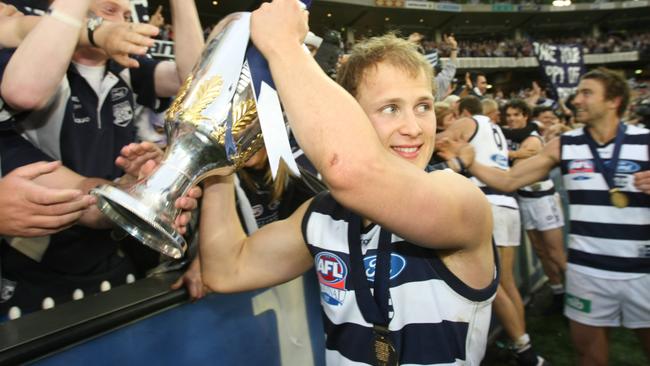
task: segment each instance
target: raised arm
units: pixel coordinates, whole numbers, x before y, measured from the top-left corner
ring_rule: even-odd
[[[0,2],[0,48],[12,48],[17,47],[20,42],[24,39],[27,34],[38,22],[39,17],[33,16],[25,16],[13,6]]]
[[[265,3],[252,15],[251,28],[253,41],[267,59],[293,131],[306,154],[322,175],[331,192],[339,203],[409,240],[422,246],[437,248],[461,248],[488,238],[491,226],[488,204],[481,192],[465,178],[453,173],[441,172],[429,174],[393,154],[381,144],[366,114],[354,98],[324,74],[310,55],[303,51],[301,44],[307,30],[307,13],[301,10],[295,0],[276,0],[272,3]],[[458,222],[469,222],[467,226],[451,225]]]
[[[44,16],[28,34],[13,55],[6,68],[2,78],[1,91],[2,98],[14,109],[36,109],[44,106],[55,92],[67,69],[78,42],[83,21],[88,10],[91,0],[57,0],[52,5],[56,16]]]
[[[538,154],[524,160],[517,164],[508,171],[498,169],[485,166],[475,161],[468,169],[471,173],[487,185],[498,190],[505,192],[512,192],[519,188],[536,182],[544,178],[555,165],[559,164],[560,154],[560,140],[557,138],[548,143]],[[462,158],[463,153],[459,154]]]
[[[203,34],[196,7],[194,0],[171,0],[172,24],[174,35],[174,46],[175,62],[168,61],[162,62],[156,67],[155,74],[155,82],[156,94],[160,97],[167,97],[174,96],[187,76],[191,73],[193,67],[198,60],[204,45]]]
[[[452,81],[456,74],[457,66],[458,45],[453,34],[447,35],[443,35],[443,40],[450,48],[450,57],[441,70],[435,77],[436,85],[436,100],[440,101],[445,98]]]
[[[248,238],[243,230],[238,217],[235,204],[235,190],[230,176],[223,178],[210,178],[205,182],[200,222],[200,255],[202,278],[205,285],[211,290],[217,292],[237,292],[275,285],[286,282],[301,275],[313,265],[312,258],[304,242],[301,229],[302,219],[311,200],[307,201],[287,219],[267,224]]]
[[[13,108],[19,110],[30,110],[43,108],[55,93],[68,68],[75,50],[79,47],[91,47],[85,28],[85,18],[92,0],[57,0],[51,5],[52,13],[41,17],[34,16],[12,17],[9,21],[1,23],[0,32],[9,31],[7,47],[18,47],[12,56],[5,69],[0,87],[1,97]],[[150,37],[157,34],[158,29],[147,24],[134,24],[105,21],[95,32],[96,45],[101,48],[111,57],[124,66],[129,67],[137,67],[138,63],[128,55],[143,55],[154,42]]]

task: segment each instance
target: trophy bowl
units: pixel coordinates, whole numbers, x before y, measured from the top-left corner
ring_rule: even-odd
[[[210,41],[203,52],[200,61],[181,87],[173,103],[164,116],[169,142],[162,160],[150,176],[142,179],[125,191],[110,185],[103,185],[90,192],[97,197],[98,208],[116,224],[144,244],[172,258],[181,258],[187,248],[187,242],[174,227],[174,221],[181,211],[175,207],[176,200],[186,194],[190,188],[208,176],[232,174],[264,144],[260,127],[248,64],[244,57],[248,36],[242,37],[242,27],[249,27],[247,22],[227,26],[222,33]],[[233,60],[232,53],[242,56]]]

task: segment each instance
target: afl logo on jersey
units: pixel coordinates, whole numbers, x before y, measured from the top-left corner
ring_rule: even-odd
[[[333,285],[345,280],[347,273],[347,268],[343,260],[333,253],[323,252],[317,255],[315,259],[316,263],[318,276],[322,283]]]
[[[335,254],[328,252],[320,252],[315,258],[316,270],[320,285],[321,297],[324,303],[335,306],[342,306],[347,291],[345,285],[347,274],[347,267],[344,261]]]
[[[402,272],[406,265],[406,260],[401,256],[395,253],[391,253],[390,270],[390,279],[394,279],[396,277]],[[364,257],[364,263],[365,271],[368,281],[374,282],[375,275],[376,269],[377,256],[375,255]]]
[[[569,174],[589,173],[593,173],[595,171],[593,162],[590,160],[573,160],[568,163],[568,170]]]

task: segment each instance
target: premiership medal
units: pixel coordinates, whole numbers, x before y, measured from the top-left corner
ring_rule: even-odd
[[[390,296],[390,276],[391,240],[392,234],[384,229],[380,229],[379,239],[376,258],[376,270],[374,278],[374,293],[370,288],[363,261],[361,238],[361,219],[358,215],[352,214],[349,220],[348,231],[348,242],[350,253],[350,272],[355,290],[355,297],[359,305],[359,309],[364,319],[373,326],[372,338],[368,340],[367,363],[371,363],[376,366],[395,366],[399,364],[398,352],[389,336],[390,310],[389,302]]]
[[[621,192],[619,187],[616,186],[615,178],[618,168],[619,157],[621,148],[625,136],[626,126],[621,122],[618,126],[617,134],[614,140],[614,144],[613,151],[607,166],[598,153],[598,146],[589,133],[586,133],[586,141],[592,154],[594,164],[596,165],[597,171],[601,173],[609,189],[610,202],[614,207],[621,208],[626,208],[629,204],[629,198],[625,193]]]
[[[610,201],[612,205],[618,208],[624,208],[628,206],[629,202],[629,200],[626,194],[622,192],[617,188],[616,188],[609,190],[610,196]]]
[[[374,334],[374,342],[373,346],[374,348],[375,362],[375,366],[389,366],[398,365],[397,361],[396,352],[395,348],[390,340],[387,336],[375,331]]]

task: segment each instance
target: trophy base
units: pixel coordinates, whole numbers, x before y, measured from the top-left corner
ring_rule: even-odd
[[[105,215],[128,233],[146,245],[163,254],[176,259],[181,258],[187,248],[186,240],[173,228],[171,224],[160,219],[157,214],[128,194],[110,185],[103,185],[90,191],[98,199],[97,206]]]

